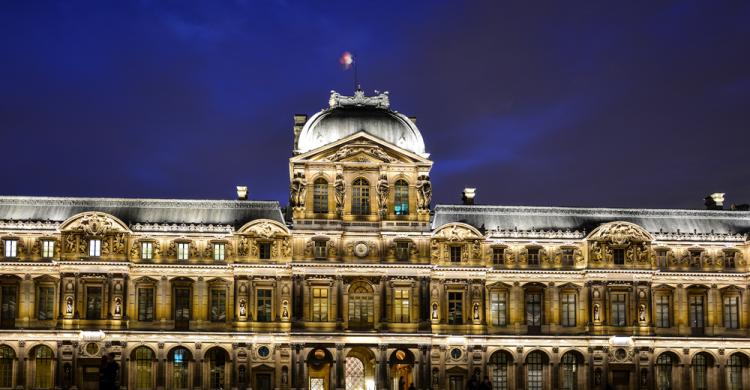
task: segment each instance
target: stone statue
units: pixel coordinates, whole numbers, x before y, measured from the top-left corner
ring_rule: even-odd
[[[345,192],[345,188],[343,174],[338,173],[335,180],[334,187],[334,193],[336,200],[336,206],[337,212],[339,216],[343,215],[344,204]]]
[[[478,320],[480,319],[479,310],[479,304],[477,303],[475,303],[473,307],[474,320]]]
[[[644,304],[641,304],[639,307],[639,320],[642,321],[646,321],[646,308]]]
[[[595,304],[593,309],[594,315],[594,321],[598,321],[600,320],[599,305],[600,304]]]
[[[73,299],[70,297],[68,297],[66,301],[66,314],[72,314],[73,310]]]
[[[432,319],[438,319],[438,305],[437,303],[433,303],[432,308]]]
[[[115,315],[120,315],[121,313],[121,300],[119,297],[115,299]]]
[[[387,214],[387,204],[389,192],[389,187],[387,177],[385,174],[382,174],[379,179],[378,184],[377,196],[380,214],[382,218]]]
[[[239,314],[244,317],[246,314],[246,310],[245,301],[243,300],[240,301],[239,310]]]
[[[290,205],[295,208],[304,208],[305,204],[305,200],[307,183],[303,173],[300,172],[295,174],[290,185]]]
[[[428,210],[431,201],[432,191],[429,176],[423,175],[418,178],[416,185],[418,198],[418,210]]]

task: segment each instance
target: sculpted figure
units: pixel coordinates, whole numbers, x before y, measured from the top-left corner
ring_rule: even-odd
[[[642,321],[646,321],[646,308],[644,304],[641,304],[639,307],[639,320]]]
[[[594,319],[595,321],[599,321],[600,319],[599,306],[600,305],[596,304],[594,306]]]
[[[334,187],[334,193],[336,200],[336,204],[337,212],[340,217],[343,213],[345,190],[343,175],[344,174],[338,173],[335,180]]]
[[[378,190],[377,194],[378,198],[378,203],[381,216],[385,216],[387,212],[387,203],[389,192],[389,188],[387,178],[388,177],[384,174],[380,176],[378,183]]]
[[[305,199],[307,183],[303,173],[296,173],[290,185],[290,206],[297,208],[303,208],[305,204]]]
[[[418,201],[418,209],[425,210],[429,209],[432,194],[431,185],[430,181],[429,176],[424,175],[419,177],[416,185],[417,189]]]

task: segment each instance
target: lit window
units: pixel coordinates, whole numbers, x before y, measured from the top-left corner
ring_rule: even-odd
[[[4,256],[6,257],[13,258],[17,257],[17,240],[13,239],[9,239],[11,240],[4,240]]]
[[[668,251],[666,250],[657,250],[656,253],[657,261],[657,265],[659,269],[667,269],[668,267]]]
[[[315,242],[314,240],[314,257],[317,259],[323,259],[327,258],[327,241],[320,240],[316,240]]]
[[[226,318],[226,293],[224,289],[212,289],[210,297],[210,320],[215,322],[220,321],[224,321]]]
[[[689,295],[689,318],[690,324],[692,328],[704,328],[704,300],[702,295]]]
[[[102,303],[102,287],[86,287],[86,319],[92,320],[96,320],[101,319]]]
[[[319,214],[323,214],[328,213],[328,183],[324,178],[319,178],[315,180],[313,190],[313,212]]]
[[[54,302],[55,296],[54,291],[54,287],[48,287],[39,287],[38,292],[37,319],[42,320],[50,320],[54,319]]]
[[[459,325],[463,324],[463,292],[448,292],[448,324],[455,325]]]
[[[462,247],[460,246],[450,246],[450,258],[451,262],[461,262],[462,252]]]
[[[505,292],[501,291],[492,291],[490,295],[490,301],[491,321],[493,326],[506,326],[507,322],[507,316],[506,318],[507,308],[507,303],[506,296]]]
[[[568,248],[566,248],[562,250],[562,266],[569,267],[573,266],[574,264],[574,249]]]
[[[189,246],[190,244],[186,242],[179,242],[181,243],[177,243],[177,259],[180,260],[188,260],[189,258]]]
[[[410,321],[410,301],[409,299],[410,289],[406,288],[395,288],[394,291],[394,322],[406,323]]]
[[[101,240],[97,239],[93,239],[89,241],[89,256],[92,257],[97,257],[101,256]]]
[[[328,321],[328,289],[324,287],[316,287],[312,289],[312,321]]]
[[[216,261],[224,261],[225,259],[225,244],[223,243],[214,243],[213,246],[213,259]]]
[[[725,252],[724,253],[724,259],[725,257],[724,265],[725,269],[735,269],[736,266],[735,261],[735,252],[733,251],[727,251]]]
[[[154,355],[152,350],[147,347],[139,347],[134,351],[135,359],[135,382],[134,380],[135,389],[151,389],[153,376],[152,374]]]
[[[409,190],[407,182],[403,180],[398,180],[395,184],[394,212],[395,215],[407,215],[409,212]]]
[[[49,240],[43,240],[42,243],[42,257],[45,258],[50,258],[54,257],[55,245],[55,241]]]
[[[154,288],[138,288],[138,321],[154,321]]]
[[[359,178],[352,183],[352,196],[351,213],[354,215],[370,215],[369,182],[363,178]]]
[[[48,347],[43,345],[37,346],[34,351],[34,379],[33,388],[42,389],[51,389],[53,385],[53,364],[54,358],[52,350]]]
[[[266,260],[271,258],[271,243],[265,242],[258,244],[259,259],[266,259]]]
[[[658,295],[656,302],[656,326],[662,328],[667,328],[671,326],[670,321],[670,297],[667,295]]]
[[[153,243],[151,242],[141,242],[141,259],[146,260],[151,260],[153,257]]]
[[[505,249],[503,248],[493,248],[492,254],[493,262],[494,265],[503,265],[504,263],[504,259]]]

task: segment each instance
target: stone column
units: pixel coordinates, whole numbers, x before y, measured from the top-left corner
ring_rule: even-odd
[[[380,283],[379,287],[380,291],[380,319],[381,325],[387,323],[387,313],[386,309],[387,303],[386,291],[387,287],[387,280],[385,276],[380,277]]]
[[[386,390],[389,388],[387,366],[387,345],[381,344],[379,347],[378,368],[379,368],[378,377],[376,385],[376,388],[380,390]]]
[[[166,372],[165,374],[166,366],[166,361],[167,357],[166,355],[166,351],[164,347],[164,343],[159,343],[159,347],[157,351],[157,389],[165,389],[166,385]]]
[[[16,384],[17,388],[21,387],[25,389],[30,387],[27,387],[26,374],[26,367],[27,355],[24,341],[18,341],[18,352],[17,356],[18,362],[16,369]],[[28,385],[31,385],[30,380]]]
[[[344,344],[336,344],[336,360],[335,364],[336,382],[336,389],[341,390],[345,389],[344,368],[344,356],[343,352]]]
[[[336,275],[335,281],[336,299],[336,328],[340,330],[343,329],[343,279],[341,275]]]
[[[290,368],[290,373],[291,389],[296,390],[300,388],[298,375],[299,369],[298,370],[300,344],[294,343],[291,346],[291,350],[292,354]]]

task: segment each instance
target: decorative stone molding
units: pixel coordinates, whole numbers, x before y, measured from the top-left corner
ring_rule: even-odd
[[[164,223],[166,224],[148,223],[137,223],[130,226],[132,231],[141,232],[163,232],[186,233],[234,233],[234,228],[230,225],[197,224],[172,224]]]
[[[388,109],[390,105],[389,98],[389,94],[387,91],[374,96],[365,96],[364,90],[358,89],[354,92],[354,96],[344,96],[335,91],[332,91],[329,99],[329,107],[331,108],[351,106],[363,106]]]
[[[608,242],[615,245],[628,245],[632,242],[649,242],[653,240],[651,234],[641,227],[633,223],[621,221],[606,223],[601,225],[595,229],[589,234],[588,239],[592,241],[604,242]]]

